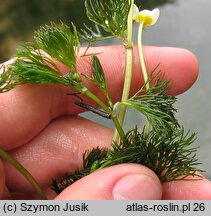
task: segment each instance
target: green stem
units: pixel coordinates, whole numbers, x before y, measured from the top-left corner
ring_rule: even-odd
[[[150,86],[148,80],[148,76],[145,63],[143,51],[142,37],[143,27],[144,23],[142,22],[139,27],[138,34],[138,47],[140,62],[143,76],[145,84],[146,84],[146,90],[149,90]]]
[[[132,0],[130,1],[131,5],[130,11],[128,15],[127,26],[127,36],[126,55],[126,61],[125,76],[123,90],[121,101],[124,102],[128,99],[130,91],[132,78],[133,62],[133,10],[134,0]],[[122,127],[124,121],[126,110],[127,107],[124,105],[120,105],[120,107],[118,115],[118,119],[121,126]],[[119,133],[118,135],[117,130],[114,131],[113,140],[114,142],[118,142],[119,138]]]
[[[125,134],[120,123],[119,122],[119,121],[115,113],[116,112],[111,111],[108,106],[106,106],[102,100],[101,100],[95,95],[93,93],[87,89],[87,90],[82,93],[84,94],[90,98],[95,102],[105,111],[111,115],[111,118],[119,135],[119,136],[124,137],[125,137]]]
[[[0,149],[0,157],[1,157],[11,164],[13,166],[21,173],[22,173],[23,176],[31,183],[35,190],[38,194],[42,200],[47,200],[47,197],[46,196],[37,182],[29,172],[16,160],[6,152],[4,150]]]
[[[146,88],[146,90],[147,92],[150,88],[150,83],[148,81],[149,79],[148,74],[146,68],[144,57],[143,50],[142,38],[142,34],[143,30],[144,22],[141,22],[138,31],[138,47],[140,62],[143,76]],[[151,127],[150,123],[149,122],[148,120],[146,123],[145,129],[145,133],[148,134],[149,134]]]

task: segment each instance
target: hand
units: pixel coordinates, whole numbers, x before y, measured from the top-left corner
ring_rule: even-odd
[[[71,90],[59,85],[46,85],[38,86],[26,85],[20,86],[9,92],[0,95],[0,147],[5,149],[19,161],[30,172],[46,191],[49,198],[54,198],[55,194],[49,189],[51,179],[61,176],[66,172],[70,172],[80,168],[82,163],[82,155],[84,151],[95,146],[107,146],[111,143],[112,135],[112,130],[77,116],[83,110],[74,104],[75,98],[70,96],[65,95]],[[207,179],[196,181],[180,181],[161,184],[155,174],[147,168],[136,164],[122,164],[98,171],[80,180],[62,192],[56,199],[168,199],[207,199],[211,198],[211,184]],[[165,79],[170,80],[172,87],[169,93],[174,95],[179,94],[185,91],[193,84],[197,77],[198,73],[198,63],[194,56],[189,52],[183,49],[169,48],[145,47],[145,54],[148,71],[153,70],[161,62],[160,68],[165,74]],[[0,197],[3,199],[9,197],[13,199],[36,199],[31,186],[14,168],[4,161],[0,161]],[[109,82],[109,89],[115,102],[120,97],[123,80],[124,52],[121,47],[105,47],[102,53],[99,57],[106,72],[106,77]],[[135,51],[134,70],[135,74],[133,80],[133,92],[137,91],[141,85],[140,66],[138,62],[137,51]],[[89,64],[85,61],[79,58],[78,63],[78,72],[90,72]],[[62,73],[67,73],[67,68],[58,63]],[[101,52],[102,48],[94,48],[95,53]],[[92,91],[97,91],[92,85]]]

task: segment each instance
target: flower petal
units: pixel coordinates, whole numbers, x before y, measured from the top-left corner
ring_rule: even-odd
[[[152,17],[152,11],[145,9],[139,12],[139,13],[144,15]]]
[[[135,19],[135,18],[139,12],[139,9],[135,3],[133,6],[133,19]]]
[[[160,10],[157,8],[156,8],[152,10],[151,15],[153,17],[153,21],[151,25],[154,25],[157,21],[160,15]]]

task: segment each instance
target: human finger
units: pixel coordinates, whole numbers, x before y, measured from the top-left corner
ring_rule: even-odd
[[[47,85],[37,86],[27,85],[18,87],[11,91],[0,95],[0,108],[1,112],[0,119],[0,129],[1,148],[8,150],[24,144],[30,140],[49,124],[51,120],[63,115],[75,115],[83,110],[74,104],[75,98],[65,95],[71,90],[60,85]],[[170,81],[172,87],[169,93],[174,94],[182,93],[192,85],[196,79],[198,74],[198,64],[196,59],[193,54],[188,51],[183,49],[163,47],[145,47],[144,50],[146,58],[146,64],[149,71],[152,71],[160,62],[160,70],[164,72],[165,74],[164,78]],[[103,47],[93,48],[91,51],[95,53],[99,53],[103,51],[99,56],[105,71],[108,86],[112,99],[115,101],[119,99],[121,95],[121,91],[123,84],[124,76],[125,50],[120,46],[112,46],[110,47]],[[134,72],[132,88],[132,92],[137,91],[143,83],[142,77],[140,71],[140,65],[138,59],[137,49],[135,49]],[[90,64],[83,58],[78,58],[78,72],[90,74],[91,72]],[[99,89],[94,86],[89,84],[90,89],[98,95],[100,96]],[[67,72],[67,68],[60,64],[59,67],[63,73]],[[89,101],[85,100],[85,102],[92,103]]]
[[[158,178],[152,171],[145,167],[137,164],[122,164],[103,169],[93,173],[83,178],[67,188],[57,196],[56,200],[146,200],[146,199],[150,200],[161,199],[162,190],[161,189],[161,185]]]
[[[52,179],[58,178],[62,177],[65,173],[72,173],[82,168],[82,156],[84,152],[98,146],[100,148],[107,147],[111,144],[112,136],[112,130],[89,120],[79,117],[69,118],[66,117],[57,119],[52,122],[38,135],[29,142],[24,145],[9,152],[9,154],[15,158],[31,173],[41,186],[43,189],[50,187]],[[5,167],[6,183],[10,192],[31,192],[34,190],[29,182],[12,166],[8,163],[4,162]]]
[[[163,183],[163,199],[172,200],[210,200],[211,198],[211,183],[208,179],[204,178],[205,179],[199,180],[200,179],[181,181],[174,181],[166,183]]]

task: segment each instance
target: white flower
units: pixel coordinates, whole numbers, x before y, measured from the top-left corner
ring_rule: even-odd
[[[133,19],[137,22],[141,24],[142,23],[143,23],[143,27],[154,25],[157,21],[159,17],[160,13],[160,10],[158,8],[151,10],[153,11],[147,10],[145,10],[139,11],[138,7],[134,4],[133,13]]]

